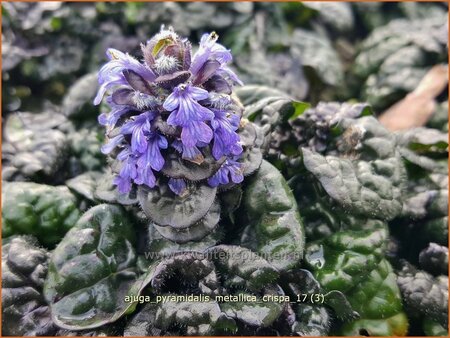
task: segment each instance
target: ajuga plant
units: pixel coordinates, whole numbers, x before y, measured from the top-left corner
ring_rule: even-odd
[[[304,248],[304,231],[295,199],[285,180],[275,167],[262,159],[268,142],[269,131],[243,118],[244,108],[231,89],[240,81],[228,66],[232,58],[229,50],[217,43],[218,36],[214,33],[203,35],[195,54],[188,40],[181,38],[171,29],[163,29],[142,46],[142,62],[113,48],[108,50],[109,61],[99,71],[99,90],[94,103],[106,102],[98,122],[107,128],[102,152],[108,156],[108,171],[103,174],[87,173],[66,183],[70,188],[86,198],[93,207],[80,217],[57,246],[50,257],[43,294],[52,314],[52,323],[66,330],[100,330],[83,334],[163,335],[284,334],[325,334],[329,332],[332,308],[340,319],[353,316],[353,312],[342,293],[333,291],[323,295],[322,303],[296,302],[300,292],[321,294],[321,287],[308,270],[299,270]],[[74,333],[60,330],[65,335]]]
[[[193,54],[191,42],[177,35],[170,27],[161,31],[145,43],[141,44],[142,61],[114,49],[108,49],[107,55],[110,60],[99,71],[99,91],[93,103],[99,104],[108,90],[106,101],[111,110],[100,115],[99,123],[105,126],[107,142],[102,148],[102,152],[109,155],[114,184],[120,194],[136,195],[146,216],[161,227],[167,227],[160,233],[173,239],[200,221],[217,223],[218,217],[205,218],[208,212],[220,211],[220,206],[213,207],[217,189],[228,189],[244,180],[244,176],[253,172],[261,165],[262,156],[260,150],[263,136],[256,126],[242,118],[243,107],[232,94],[233,85],[243,84],[229,66],[232,59],[231,52],[217,42],[218,38],[216,33],[202,35],[198,50]],[[216,224],[208,224],[207,228],[213,228]]]

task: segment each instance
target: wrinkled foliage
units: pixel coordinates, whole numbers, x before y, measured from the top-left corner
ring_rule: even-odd
[[[274,302],[244,302],[237,300],[224,302],[214,296],[221,295],[246,297],[253,296],[260,300],[265,296],[285,296],[283,289],[275,283],[282,282],[284,287],[295,295],[298,290],[305,292],[321,291],[316,288],[318,284],[310,274],[304,272],[287,278],[279,279],[279,274],[270,263],[249,250],[236,246],[219,245],[211,247],[203,253],[197,252],[181,253],[153,264],[147,273],[146,279],[150,284],[150,297],[160,296],[187,295],[208,296],[210,300],[205,302],[185,301],[170,301],[154,304],[146,304],[130,321],[125,328],[124,335],[163,335],[178,334],[187,335],[260,334],[266,332],[287,334],[298,331],[327,333],[329,326],[329,315],[326,309],[319,305],[297,304],[292,305]],[[321,319],[317,318],[318,313],[322,314]]]
[[[136,240],[134,231],[131,225],[127,220],[121,207],[102,204],[89,210],[64,237],[53,253],[49,265],[49,269],[44,288],[44,295],[51,308],[53,320],[60,326],[67,329],[93,328],[117,320],[127,311],[131,304],[125,302],[124,297],[129,293],[131,286],[136,283],[137,275],[135,266],[136,254],[133,245]]]
[[[370,107],[366,104],[319,103],[317,107],[308,109],[294,119],[283,119],[283,108],[267,110],[258,103],[277,97],[289,103],[288,96],[262,89],[246,92],[245,87],[238,92],[250,107],[256,107],[251,113],[254,118],[271,130],[272,137],[268,157],[288,177],[304,221],[307,241],[305,259],[317,279],[325,290],[335,289],[343,292],[358,315],[340,319],[342,324],[334,329],[337,334],[403,335],[408,332],[444,332],[438,328],[441,322],[433,323],[429,316],[421,317],[423,324],[409,326],[403,307],[405,294],[397,286],[397,270],[400,257],[406,257],[433,274],[448,274],[444,266],[448,263],[447,233],[447,194],[446,163],[439,160],[447,157],[447,139],[445,134],[434,129],[420,128],[406,132],[390,133],[373,117]],[[411,311],[407,311],[407,315],[412,319]],[[447,309],[441,309],[445,315]],[[390,236],[390,229],[395,237]]]
[[[32,179],[38,181],[46,181],[54,178],[63,165],[68,153],[68,141],[63,129],[58,131],[65,122],[64,116],[54,113],[48,113],[36,114],[20,112],[9,116],[5,123],[4,132],[4,138],[7,144],[3,145],[2,158],[3,163],[2,172],[2,177],[6,180],[21,180]]]
[[[418,270],[406,263],[399,273],[398,284],[402,293],[406,308],[412,317],[426,316],[436,322],[444,328],[448,326],[448,276],[440,276],[436,278],[425,272]]]
[[[280,271],[287,271],[296,267],[303,256],[304,238],[303,224],[298,211],[295,199],[281,174],[269,163],[264,161],[259,171],[249,181],[248,186],[243,197],[244,199],[245,219],[244,224],[249,224],[244,230],[241,239],[241,244],[269,258],[269,262]]]
[[[68,230],[72,228],[78,220],[81,215],[81,210],[78,209],[77,199],[66,186],[51,186],[28,182],[2,182],[2,237],[8,237],[15,234],[28,234],[36,236],[41,244],[51,247],[58,243]]]
[[[399,19],[390,21],[387,25],[374,29],[371,33],[360,45],[360,51],[356,58],[354,68],[355,74],[365,81],[361,94],[361,99],[366,100],[378,110],[386,108],[400,99],[415,88],[428,69],[433,65],[447,60],[445,51],[448,38],[448,31],[447,14],[443,11],[436,11],[426,18],[414,19]]]
[[[49,253],[44,249],[38,247],[36,239],[31,236],[13,236],[2,241],[2,309],[3,313],[2,318],[2,334],[8,336],[20,336],[53,335],[57,330],[57,328],[50,318],[50,310],[42,294],[42,290],[48,267],[48,263]]]

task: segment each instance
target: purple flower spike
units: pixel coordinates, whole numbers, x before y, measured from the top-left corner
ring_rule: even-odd
[[[181,167],[196,170],[196,165],[202,166],[199,170],[218,167],[212,165],[214,161],[225,161],[219,170],[207,180],[210,185],[215,186],[231,182],[240,183],[243,178],[239,159],[243,151],[239,136],[237,132],[240,124],[241,114],[239,106],[231,96],[233,85],[241,82],[229,68],[232,56],[230,51],[217,42],[218,36],[214,33],[203,35],[197,52],[193,55],[190,42],[176,34],[172,28],[163,29],[141,46],[143,61],[115,49],[108,49],[107,54],[109,60],[100,70],[98,74],[99,89],[94,103],[98,105],[106,94],[105,102],[111,107],[109,113],[102,113],[98,118],[99,123],[106,128],[107,142],[102,148],[102,152],[116,162],[113,167],[119,169],[113,182],[121,193],[128,193],[134,185],[143,185],[152,188],[157,184],[167,184],[176,195],[183,196],[189,192],[186,180],[162,176],[161,170],[166,174],[170,171],[170,167],[165,168],[167,156],[171,156],[170,165],[175,165],[174,156],[181,162]]]

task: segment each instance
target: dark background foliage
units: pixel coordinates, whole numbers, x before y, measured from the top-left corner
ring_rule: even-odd
[[[387,132],[376,117],[416,88],[422,78],[434,65],[447,62],[447,3],[363,3],[325,2],[279,3],[262,2],[216,3],[56,3],[2,3],[2,166],[2,192],[3,276],[3,315],[18,326],[3,325],[3,334],[60,335],[136,335],[228,333],[234,329],[244,334],[351,335],[447,335],[448,289],[448,95],[445,89],[437,98],[431,119],[422,127],[398,133]],[[171,242],[149,225],[136,205],[136,196],[118,196],[114,193],[105,157],[100,153],[104,132],[97,124],[97,115],[108,108],[91,104],[97,89],[96,71],[106,61],[105,50],[111,47],[140,56],[139,45],[159,31],[161,24],[172,25],[178,33],[196,43],[204,32],[217,31],[220,42],[233,51],[233,68],[247,85],[235,91],[245,107],[245,116],[260,126],[256,143],[266,150],[263,166],[242,185],[219,196],[209,217],[220,220],[222,228],[212,231],[208,223],[196,228],[203,238],[198,242]],[[182,292],[204,287],[206,277],[194,275],[184,265],[196,259],[188,255],[168,262],[160,274],[152,277],[151,263],[142,256],[143,249],[171,253],[185,249],[201,251],[218,243],[235,244],[248,249],[217,245],[216,250],[252,250],[256,252],[305,252],[300,267],[297,260],[283,259],[270,261],[218,262],[203,261],[197,271],[213,271],[215,277],[208,282],[210,292],[243,290],[263,294],[262,285],[278,278],[285,293],[294,295],[302,290],[327,293],[326,306],[296,305],[287,316],[276,306],[254,311],[256,320],[239,309],[228,308],[238,323],[232,325],[222,317],[203,323],[215,310],[205,305],[191,318],[176,318],[177,305],[139,306],[137,313],[92,331],[63,331],[50,319],[50,305],[60,315],[77,302],[77,283],[90,283],[95,273],[84,276],[82,270],[63,270],[74,255],[78,265],[91,259],[92,265],[104,267],[98,253],[106,250],[117,263],[114,271],[129,276],[122,280],[112,278],[108,271],[99,268],[95,271],[120,295],[139,284],[142,292],[150,277],[168,282],[152,288],[160,292]],[[110,295],[97,303],[102,320],[111,321],[110,306],[118,318],[131,308]],[[81,235],[88,231],[111,233],[111,247],[94,237]],[[88,328],[82,317],[72,321],[73,327]],[[105,285],[93,284],[86,292],[99,293]],[[164,326],[169,319],[180,321],[180,326]],[[111,220],[106,227],[98,221],[102,217]],[[296,99],[311,103],[308,110]],[[142,325],[150,317],[154,326]],[[76,247],[80,237],[86,247]],[[198,285],[184,282],[192,277]],[[284,234],[273,233],[273,226]]]

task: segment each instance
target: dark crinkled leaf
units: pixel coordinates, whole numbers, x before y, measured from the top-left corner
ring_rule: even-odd
[[[144,253],[138,259],[139,268],[141,268],[145,272],[151,263],[162,258],[167,257],[179,252],[186,252],[190,251],[203,252],[207,249],[217,244],[223,236],[218,227],[200,241],[193,241],[185,243],[177,243],[163,237],[156,229],[152,223],[146,226],[146,231],[143,235],[142,244],[143,249],[141,251]]]
[[[378,110],[386,108],[402,98],[416,87],[425,74],[429,67],[440,62],[446,62],[447,58],[446,46],[448,38],[447,19],[446,13],[440,11],[419,19],[412,20],[406,19],[391,20],[387,25],[376,27],[366,39],[359,46],[360,51],[355,60],[354,71],[365,83],[361,91],[361,95]]]
[[[221,303],[220,306],[221,310],[229,317],[240,321],[249,326],[260,327],[269,327],[281,314],[283,308],[282,304],[270,302],[258,302],[254,303],[250,302],[231,302],[227,303]]]
[[[95,188],[96,190],[98,180],[102,177],[102,173],[93,171],[91,171],[82,174],[70,179],[65,182],[68,188],[90,201],[96,201],[95,195]]]
[[[303,148],[303,162],[307,170],[311,172],[319,181],[327,194],[345,208],[352,210],[353,212],[365,214],[374,217],[379,217],[383,219],[391,219],[401,211],[401,205],[398,199],[398,192],[393,189],[392,184],[388,179],[373,172],[373,167],[369,163],[359,162],[356,167],[350,160],[340,158],[332,156],[323,156]]]
[[[161,336],[161,329],[155,328],[153,323],[155,322],[155,318],[158,307],[156,304],[147,304],[128,321],[124,330],[124,336]]]
[[[338,147],[342,151],[347,152],[346,157],[351,157],[355,146],[358,146],[363,129],[360,127],[352,128],[351,125],[356,123],[355,119],[360,117],[373,115],[371,108],[367,103],[361,103],[319,102],[316,107],[305,110],[303,114],[294,119],[288,121],[276,126],[272,130],[270,139],[269,160],[289,175],[296,172],[301,163],[300,161],[301,149],[303,147],[319,153],[331,152]],[[351,129],[341,136],[344,132],[341,122],[344,120],[353,121],[346,129]]]
[[[101,153],[101,147],[103,143],[104,136],[102,131],[100,131],[98,127],[86,127],[69,134],[70,150],[72,155],[69,160],[71,168],[75,175],[85,171],[100,171],[105,166],[106,162],[104,154]]]
[[[181,290],[188,290],[200,292],[208,295],[212,295],[217,293],[219,286],[219,281],[216,273],[214,264],[202,253],[196,252],[185,252],[176,254],[163,260],[151,269],[151,273],[150,284],[155,292],[159,293],[179,291],[170,289],[175,287]],[[171,278],[176,278],[177,283],[168,283]]]
[[[30,178],[36,181],[44,181],[54,177],[63,164],[68,154],[68,142],[66,134],[54,128],[65,122],[65,118],[55,113],[44,113],[40,114],[24,113],[20,112],[9,116],[6,120],[3,133],[4,141],[8,145],[2,153],[2,161],[5,171],[4,180],[15,180],[15,177],[19,176],[20,180],[25,180],[21,177]]]
[[[300,304],[296,312],[298,319],[292,328],[293,332],[297,335],[302,336],[327,336],[329,332],[330,320],[330,315],[324,307],[319,307],[306,304]]]
[[[389,176],[395,175],[397,176],[401,175],[401,169],[396,158],[390,161],[386,160],[382,163],[367,162],[361,161],[355,164],[351,161],[347,159],[343,159],[333,156],[324,156],[314,153],[303,147],[303,162],[307,170],[311,172],[319,181],[326,192],[331,197],[342,206],[356,213],[388,220],[393,218],[400,213],[402,209],[402,205],[400,201],[401,191],[394,186]],[[381,174],[383,171],[392,174],[387,177]],[[379,169],[378,165],[386,167]]]
[[[241,162],[243,167],[243,172],[244,176],[247,176],[252,174],[258,170],[259,169],[263,159],[263,155],[260,149],[255,147],[254,147],[247,149],[243,152],[242,157],[239,162]]]
[[[90,209],[67,234],[52,254],[49,266],[49,270],[44,289],[45,298],[50,305],[54,322],[63,328],[77,330],[82,329],[95,328],[114,321],[126,314],[132,304],[125,301],[125,297],[136,283],[137,275],[135,266],[136,260],[136,254],[133,247],[136,240],[134,230],[121,206],[102,204]]]
[[[74,226],[80,216],[80,212],[77,205],[77,199],[66,186],[50,186],[29,182],[3,182],[2,187],[2,236],[6,237],[16,234],[30,234],[36,236],[41,244],[51,247],[58,243],[67,231]]]
[[[274,283],[279,275],[269,263],[249,250],[238,246],[219,245],[202,252],[188,251],[178,252],[153,263],[147,270],[144,276],[144,284],[150,283],[151,297],[160,296],[168,297],[165,301],[155,304],[149,304],[133,318],[126,331],[148,334],[168,335],[176,333],[186,335],[210,334],[215,335],[243,332],[253,332],[261,326],[267,327],[280,318],[284,307],[282,303],[274,302],[243,302],[238,299],[227,301],[218,296],[238,297],[245,295],[258,298],[265,294],[272,295],[284,295],[282,289]],[[194,297],[203,297],[203,301],[193,301],[182,298],[187,296]],[[141,323],[146,312],[148,320]],[[177,300],[173,298],[178,296],[182,297]],[[173,325],[180,322],[184,325]],[[246,294],[241,294],[244,288]]]
[[[434,277],[424,271],[418,270],[406,262],[402,269],[398,273],[398,285],[401,291],[407,312],[413,314],[421,314],[431,316],[442,326],[447,327],[448,321],[448,276],[444,276]]]
[[[255,253],[245,248],[238,246],[219,245],[207,250],[207,254],[210,255],[217,268],[223,275],[225,277],[226,285],[231,286],[235,283],[241,283],[249,290],[254,290],[256,291],[273,282],[278,278],[278,272],[264,259],[260,257]]]
[[[239,161],[242,163],[242,168],[244,176],[252,175],[260,166],[263,158],[262,147],[264,147],[265,139],[265,135],[263,129],[257,125],[247,120],[243,120],[244,122],[241,121],[241,126],[242,126],[239,130],[239,134],[240,140],[244,150]]]
[[[212,205],[210,209],[204,217],[197,222],[187,228],[177,229],[170,226],[160,226],[154,223],[153,225],[156,229],[163,237],[176,243],[183,244],[192,241],[199,241],[209,234],[215,229],[219,222],[220,216],[220,204],[216,202]]]
[[[302,2],[302,4],[309,8],[311,8],[318,12],[319,17],[323,20],[324,23],[328,25],[333,29],[343,32],[348,31],[353,28],[354,24],[354,20],[352,11],[350,3],[344,2],[322,2],[309,1],[305,2]]]
[[[417,153],[432,153],[447,152],[448,144],[448,134],[435,129],[422,127],[410,129],[406,131],[397,133],[398,144],[409,148]]]
[[[315,32],[297,28],[292,34],[292,38],[293,50],[296,55],[300,55],[304,69],[311,69],[315,72],[322,82],[328,85],[335,86],[339,85],[342,81],[344,75],[341,62],[339,57],[326,36]]]
[[[354,291],[349,298],[354,309],[363,317],[345,325],[341,329],[342,335],[359,335],[366,332],[371,336],[401,336],[405,334],[408,326],[408,321],[403,311],[402,303],[399,290],[397,284],[397,278],[390,265],[386,260],[382,260],[375,269],[365,276],[365,280],[358,285],[357,290]]]
[[[179,154],[173,154],[167,156],[162,172],[165,175],[172,178],[183,179],[191,181],[200,181],[208,178],[214,175],[224,162],[226,158],[224,157],[217,161],[210,155],[206,157],[204,161],[200,164],[193,163],[180,158]]]
[[[214,326],[220,326],[220,321],[223,320],[229,321],[223,316],[220,309],[215,302],[166,302],[161,305],[156,313],[154,325],[161,328],[163,330],[168,330],[175,322],[178,325],[183,326],[185,334],[189,336],[210,335],[214,334]]]
[[[147,216],[158,225],[165,226],[169,225],[174,228],[187,228],[204,217],[211,207],[215,199],[216,189],[202,183],[194,185],[194,183],[188,187],[188,193],[184,196],[175,195],[169,188],[167,184],[162,183],[152,188],[148,188],[143,186],[139,186],[138,191],[138,197],[140,205]]]
[[[238,209],[241,204],[243,193],[241,186],[237,185],[237,186],[222,192],[218,196],[221,203],[221,213],[229,217],[234,224],[235,216],[234,212]]]
[[[300,335],[310,336],[321,335],[328,335],[331,323],[330,315],[323,304],[312,304],[309,300],[305,299],[305,302],[297,302],[298,298],[303,299],[301,295],[305,295],[320,294],[322,291],[320,284],[318,282],[308,270],[298,269],[282,276],[281,281],[284,290],[290,297],[291,301],[296,301],[297,303],[293,305],[296,317],[294,321],[290,323],[293,332]],[[345,295],[341,297],[345,300]]]
[[[95,198],[105,202],[112,203],[116,203],[124,205],[133,205],[138,203],[137,190],[134,186],[129,193],[120,193],[117,188],[117,186],[113,184],[114,175],[109,171],[98,178],[96,187],[94,193]]]
[[[31,236],[14,236],[3,241],[2,252],[2,335],[7,336],[20,336],[53,335],[57,330],[51,319],[50,310],[43,297],[42,290],[45,277],[47,273],[49,255],[47,251],[38,247],[35,239]]]
[[[80,78],[68,89],[67,93],[64,98],[62,104],[62,111],[64,115],[70,118],[76,118],[88,115],[95,116],[95,110],[91,108],[93,107],[92,102],[94,98],[97,91],[98,87],[97,73],[90,73],[85,75]]]
[[[438,274],[448,274],[448,254],[449,252],[448,247],[439,245],[431,242],[428,247],[422,250],[419,255],[419,261],[421,268],[431,273]]]
[[[304,235],[303,224],[299,214],[294,196],[281,174],[270,163],[263,161],[260,169],[255,176],[250,179],[243,199],[246,218],[249,224],[246,228],[241,239],[241,244],[256,251],[264,257],[280,271],[287,270],[296,266],[303,256],[304,242]]]
[[[265,86],[251,85],[245,85],[247,86],[237,87],[234,91],[239,98],[242,103],[248,110],[245,111],[248,113],[244,113],[244,116],[248,116],[250,111],[257,111],[249,105],[256,103],[262,99],[270,97],[275,98],[289,98],[289,95],[275,88]],[[262,107],[258,109],[257,110],[261,109]]]

